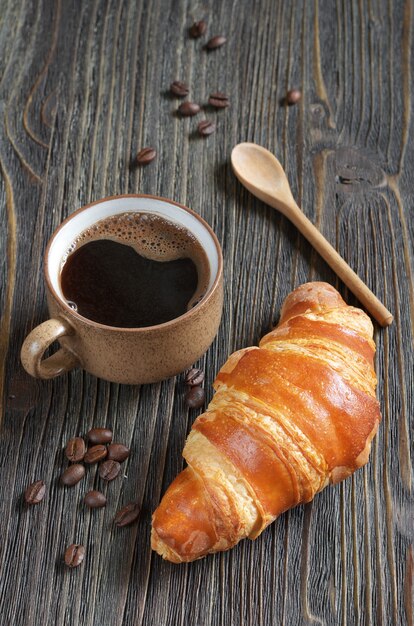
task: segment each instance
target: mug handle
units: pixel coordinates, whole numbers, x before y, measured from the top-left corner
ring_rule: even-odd
[[[68,322],[61,318],[47,320],[32,330],[23,343],[21,350],[21,361],[26,371],[31,375],[37,378],[48,379],[54,378],[70,370],[79,365],[79,359],[71,352],[65,348],[61,348],[55,353],[46,359],[42,359],[44,353],[51,344],[62,336],[74,335],[74,331]]]

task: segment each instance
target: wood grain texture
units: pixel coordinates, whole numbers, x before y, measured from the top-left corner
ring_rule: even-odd
[[[224,2],[76,0],[0,0],[0,387],[1,391],[0,606],[1,623],[17,625],[180,625],[413,625],[413,564],[414,518],[413,479],[414,278],[413,128],[413,3],[409,0],[300,0],[290,3],[279,0]],[[282,300],[293,287],[309,279],[326,280],[338,288],[349,303],[358,304],[292,225],[241,188],[228,165],[231,148],[240,141],[255,141],[275,152],[287,171],[295,198],[308,216],[396,317],[393,325],[384,331],[376,327],[378,390],[383,419],[368,465],[347,481],[318,495],[313,503],[284,514],[255,542],[245,541],[230,552],[178,567],[149,552],[150,517],[164,490],[183,465],[181,450],[196,413],[184,407],[182,376],[142,388],[107,383],[78,370],[54,381],[40,382],[27,376],[19,364],[20,347],[28,331],[47,316],[41,262],[47,240],[60,221],[81,205],[109,194],[140,192],[168,196],[193,208],[213,226],[223,246],[226,270],[225,307],[218,338],[199,364],[206,370],[207,401],[211,398],[211,381],[231,351],[255,343],[275,323]],[[130,445],[133,453],[125,464],[125,476],[104,487],[109,503],[105,509],[89,512],[80,503],[85,491],[101,485],[93,468],[76,488],[63,489],[57,480],[65,464],[63,450],[67,439],[102,424],[113,428],[118,440]],[[204,104],[212,91],[226,91],[232,106],[224,111],[205,110],[205,116],[217,122],[217,132],[205,141],[196,135],[197,118],[181,119],[174,113],[178,103],[167,92],[170,82],[178,79],[189,83],[192,99]],[[208,35],[226,34],[228,44],[207,54],[201,40],[189,40],[188,27],[203,16],[208,22]],[[135,498],[143,505],[139,525],[118,530],[111,525],[114,513],[123,504]],[[21,496],[28,483],[41,477],[49,485],[45,501],[27,510]],[[61,565],[65,547],[76,540],[88,548],[83,566],[71,572]],[[148,144],[158,149],[158,159],[142,170],[130,166],[136,152]],[[280,103],[290,87],[301,87],[304,98],[293,108]]]

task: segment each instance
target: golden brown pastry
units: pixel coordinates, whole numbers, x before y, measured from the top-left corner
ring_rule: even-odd
[[[228,549],[244,538],[256,538],[278,515],[299,503],[308,502],[329,483],[338,483],[367,462],[372,441],[381,417],[375,394],[376,380],[373,364],[375,350],[372,322],[362,310],[347,305],[336,290],[326,283],[316,282],[301,285],[287,297],[282,308],[280,322],[274,330],[262,338],[260,346],[243,349],[231,355],[220,371],[214,384],[216,392],[206,412],[196,419],[182,453],[188,465],[170,485],[153,517],[152,548],[165,558],[175,563],[196,560],[209,553]]]

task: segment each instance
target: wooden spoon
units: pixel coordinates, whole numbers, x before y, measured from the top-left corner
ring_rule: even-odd
[[[292,195],[286,175],[280,163],[272,153],[263,147],[252,143],[240,143],[232,149],[231,160],[233,169],[235,174],[242,184],[254,195],[267,204],[278,210],[289,219],[312,245],[378,322],[385,327],[393,322],[393,316],[322,235],[303,213],[296,203]]]

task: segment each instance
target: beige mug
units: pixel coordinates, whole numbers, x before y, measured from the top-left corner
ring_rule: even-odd
[[[44,268],[48,307],[51,318],[35,328],[24,341],[21,351],[21,361],[27,372],[33,376],[45,379],[53,378],[76,367],[80,367],[100,378],[119,383],[140,384],[160,381],[183,371],[200,358],[209,347],[217,333],[221,317],[223,302],[223,265],[221,248],[216,236],[208,224],[198,215],[188,208],[170,200],[154,196],[142,195],[123,195],[106,198],[82,207],[67,218],[54,233],[46,249]],[[122,328],[107,326],[87,319],[72,309],[64,298],[60,284],[60,275],[64,253],[81,233],[102,219],[127,212],[155,213],[184,227],[199,240],[207,256],[210,268],[210,279],[207,291],[199,303],[181,316],[159,325],[139,328]],[[44,358],[44,353],[57,339],[61,348],[51,356]]]

